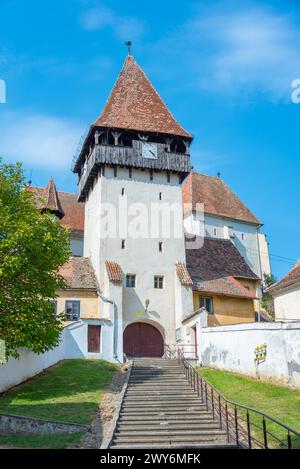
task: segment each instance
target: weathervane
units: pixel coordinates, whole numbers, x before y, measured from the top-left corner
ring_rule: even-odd
[[[131,55],[131,48],[132,42],[130,41],[126,41],[125,44],[127,46],[128,50],[128,55]]]

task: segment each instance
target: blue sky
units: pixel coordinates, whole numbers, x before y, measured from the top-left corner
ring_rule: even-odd
[[[175,0],[143,2],[138,1],[54,0],[46,4],[37,0],[0,0],[0,79],[6,80],[7,102],[0,105],[0,154],[7,161],[22,161],[29,177],[31,172],[34,185],[45,185],[50,175],[54,176],[58,189],[76,191],[76,180],[70,169],[72,158],[82,135],[100,112],[125,58],[124,40],[132,39],[134,55],[181,124],[194,135],[192,158],[196,170],[212,175],[221,172],[221,176],[264,224],[263,230],[268,234],[273,272],[278,276],[285,274],[300,256],[299,242],[300,234],[298,189],[300,169],[300,105],[291,102],[291,81],[300,77],[300,1],[183,1]]]

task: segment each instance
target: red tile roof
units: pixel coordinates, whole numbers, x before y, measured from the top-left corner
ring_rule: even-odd
[[[277,282],[272,285],[268,288],[265,290],[269,293],[272,294],[284,288],[295,285],[296,284],[300,284],[300,259],[299,259],[293,268],[281,279]]]
[[[132,56],[128,56],[126,60],[104,108],[103,112],[93,125],[95,126],[133,130],[147,132],[163,133],[181,136],[191,139],[191,135],[182,128],[177,122],[143,71]]]
[[[230,276],[226,277],[209,280],[203,280],[199,279],[194,281],[193,290],[207,294],[210,294],[249,299],[255,299],[255,295],[254,295],[248,290],[236,279]]]
[[[72,232],[74,234],[81,236],[83,236],[84,232],[84,204],[78,202],[75,194],[60,191],[56,191],[57,199],[57,204],[60,208],[61,212],[64,214],[61,220],[62,226],[69,228]],[[32,190],[35,194],[35,198],[38,208],[42,209],[49,208],[49,204],[46,208],[47,202],[48,186],[44,188],[38,187],[27,187],[27,190]]]
[[[183,201],[186,203],[192,203],[193,208],[195,209],[197,203],[203,203],[205,213],[254,224],[260,226],[260,222],[242,202],[237,196],[225,183],[222,179],[215,177],[208,176],[203,174],[193,172],[188,177],[185,182],[183,189]]]
[[[185,286],[191,286],[193,283],[185,264],[180,262],[177,262],[176,264],[176,268],[177,274],[181,284]]]
[[[199,249],[186,249],[186,260],[187,268],[193,280],[195,278],[199,278],[203,280],[210,280],[232,276],[230,277],[258,280],[257,276],[251,269],[245,260],[231,241],[226,239],[210,238],[205,238],[204,241],[203,247]]]
[[[97,282],[95,274],[92,266],[88,258],[80,257],[71,257],[69,261],[59,270],[59,274],[62,275],[65,279],[69,289],[78,289],[97,290]]]
[[[110,281],[113,282],[119,283],[122,282],[122,272],[120,267],[118,263],[111,261],[106,261],[105,263],[108,276]]]

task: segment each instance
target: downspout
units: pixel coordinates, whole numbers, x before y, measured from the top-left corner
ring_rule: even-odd
[[[117,318],[118,320],[117,310],[117,306],[115,302],[109,298],[105,297],[102,293],[97,277],[96,280],[96,288],[98,296],[102,299],[103,302],[108,303],[113,305],[113,356],[120,364],[121,362],[118,358],[117,348],[118,340],[118,323]],[[99,308],[100,310],[100,305],[99,304]]]

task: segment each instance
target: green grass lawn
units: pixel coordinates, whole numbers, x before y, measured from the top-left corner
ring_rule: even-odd
[[[65,361],[51,368],[24,384],[0,396],[0,413],[8,413],[71,423],[90,424],[93,415],[99,407],[99,403],[106,388],[111,381],[113,373],[117,371],[118,366],[101,360],[76,359]],[[39,444],[47,444],[47,438],[50,444],[46,447],[57,447],[58,442],[64,440],[63,447],[78,440],[78,435],[54,435],[45,437],[41,435],[35,436],[0,436],[0,445],[11,444],[17,445],[17,438],[21,446],[35,447]]]
[[[200,373],[228,399],[264,412],[288,426],[300,431],[300,391],[293,389],[255,380],[229,372],[205,368],[199,368]],[[285,437],[286,433],[279,429],[277,425],[270,425],[269,428],[281,437]],[[300,448],[300,440],[294,437],[293,442],[295,446]],[[261,423],[261,417],[254,417],[253,423]],[[270,439],[270,447],[276,444]]]

